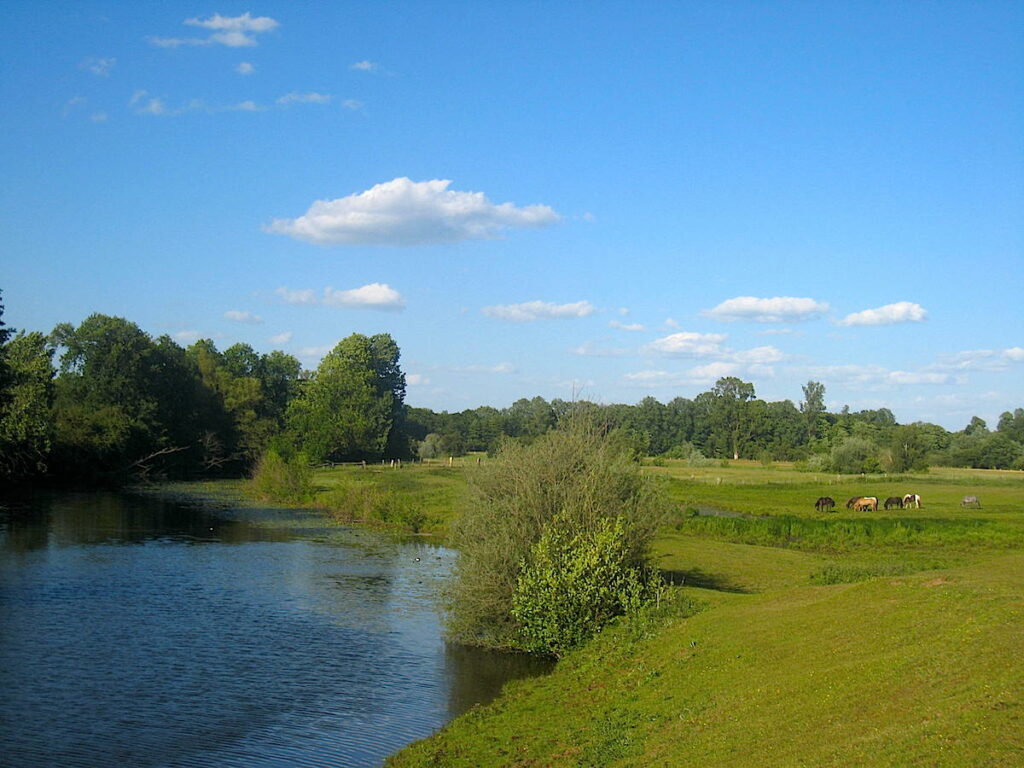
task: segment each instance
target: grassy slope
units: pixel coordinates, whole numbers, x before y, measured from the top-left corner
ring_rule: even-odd
[[[661,567],[684,585],[674,591],[707,605],[698,615],[667,620],[649,638],[637,641],[624,625],[611,628],[590,645],[560,662],[552,676],[511,685],[497,702],[459,718],[434,737],[414,745],[391,759],[394,766],[574,765],[945,766],[1015,766],[1024,764],[1024,519],[1024,480],[1019,473],[937,472],[911,479],[813,478],[794,471],[737,465],[692,470],[678,465],[651,469],[669,477],[670,492],[681,504],[822,521],[823,540],[777,540],[771,547],[738,543],[721,530],[687,531],[684,517],[679,531],[668,528],[655,545]],[[815,513],[811,506],[818,495],[888,494],[910,489],[924,496],[927,509],[887,514],[919,522],[928,536],[906,543],[854,537],[831,547],[827,533],[847,521],[865,520],[868,528],[885,513]],[[857,582],[815,586],[810,577],[831,567]],[[992,541],[949,534],[981,520]],[[959,498],[966,493],[978,493],[986,507],[980,511],[960,511]],[[873,572],[889,573],[895,564],[897,574],[864,579]]]

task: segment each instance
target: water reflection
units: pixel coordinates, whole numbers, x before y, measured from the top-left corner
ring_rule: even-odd
[[[549,673],[555,664],[553,660],[520,654],[501,654],[467,646],[448,644],[445,650],[446,670],[449,688],[449,714],[454,718],[476,705],[489,703],[500,693],[504,684],[512,680],[527,678]]]
[[[496,695],[504,681],[543,670],[529,660],[444,645],[435,602],[438,587],[450,571],[453,553],[421,542],[407,543],[362,530],[332,527],[316,516],[292,511],[239,509],[178,503],[146,496],[46,493],[0,503],[0,727],[0,754],[9,766],[165,766],[378,765],[388,753],[439,728],[449,718]]]

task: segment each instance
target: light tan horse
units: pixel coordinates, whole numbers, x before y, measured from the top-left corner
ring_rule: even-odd
[[[858,497],[853,501],[852,508],[856,511],[877,511],[878,505],[878,501],[877,497]]]

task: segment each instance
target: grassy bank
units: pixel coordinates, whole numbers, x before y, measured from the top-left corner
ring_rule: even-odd
[[[679,511],[657,538],[656,555],[681,609],[641,629],[620,623],[562,661],[551,676],[510,685],[500,700],[455,720],[440,733],[392,757],[392,766],[727,765],[812,766],[1013,766],[1024,764],[1024,509],[1024,475],[967,470],[937,470],[910,478],[816,476],[788,469],[741,463],[695,469],[668,462],[647,470],[663,477]],[[920,493],[925,509],[870,513],[814,511],[817,496],[898,495]],[[958,500],[968,493],[982,497],[982,510],[961,510]],[[459,471],[444,477],[445,487],[458,499]],[[448,518],[438,511],[439,531]]]

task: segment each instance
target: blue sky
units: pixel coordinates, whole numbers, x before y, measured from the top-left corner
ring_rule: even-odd
[[[452,410],[540,395],[614,402],[693,397],[727,374],[753,382],[760,398],[800,400],[806,380],[823,381],[830,409],[890,407],[901,422],[927,420],[960,430],[974,414],[991,422],[1024,402],[1024,6],[1019,3],[528,3],[66,3],[7,2],[0,9],[3,192],[0,201],[0,281],[8,326],[45,331],[96,312],[126,316],[152,334],[289,351],[311,367],[348,333],[392,333],[402,350],[410,405]]]

